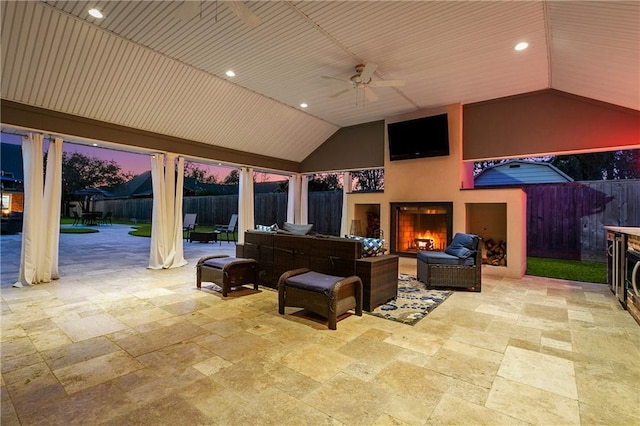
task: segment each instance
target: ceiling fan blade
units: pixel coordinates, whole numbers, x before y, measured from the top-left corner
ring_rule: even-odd
[[[366,98],[369,102],[374,102],[378,100],[379,99],[378,97],[372,89],[368,87],[364,87],[364,94]]]
[[[351,83],[351,81],[350,80],[337,77],[329,76],[321,76],[321,78],[326,79],[333,80],[337,80],[342,82]]]
[[[224,1],[223,3],[241,20],[250,28],[258,26],[261,22],[259,18],[241,1]]]
[[[345,89],[341,91],[333,94],[328,96],[330,97],[328,98],[335,98],[349,92],[352,89]]]
[[[373,63],[369,63],[367,64],[366,64],[361,74],[361,80],[365,82],[369,80],[373,75],[376,69],[377,69],[377,65]]]
[[[406,85],[404,80],[376,80],[378,81],[373,81],[368,84],[369,86],[374,87],[398,87]]]
[[[201,5],[200,1],[183,1],[172,13],[173,17],[183,21],[187,21],[193,18],[199,14],[201,10]]]

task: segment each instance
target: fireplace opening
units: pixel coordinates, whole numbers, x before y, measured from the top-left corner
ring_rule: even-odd
[[[427,250],[433,250],[440,251],[445,249],[452,239],[452,216],[453,202],[414,202],[412,203],[391,203],[391,234],[390,249],[392,253],[407,256],[415,256],[418,251]]]

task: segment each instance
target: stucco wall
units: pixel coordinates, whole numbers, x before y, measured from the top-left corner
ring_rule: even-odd
[[[470,188],[472,177],[470,163],[462,163],[462,107],[459,103],[445,107],[423,111],[402,117],[395,117],[390,120],[396,121],[441,113],[446,110],[449,116],[450,156],[444,157],[426,158],[390,162],[385,131],[385,189],[383,193],[348,195],[348,220],[354,218],[356,204],[380,204],[381,228],[386,239],[390,236],[390,202],[430,202],[453,201],[453,232],[467,232],[467,204],[490,203],[506,203],[507,217],[507,267],[484,267],[485,274],[513,277],[522,277],[526,270],[526,195],[521,189],[487,189],[477,190],[460,188]],[[401,258],[402,263],[416,264],[415,258]]]

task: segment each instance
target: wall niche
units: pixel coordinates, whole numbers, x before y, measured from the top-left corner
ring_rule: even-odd
[[[482,250],[482,262],[489,265],[507,267],[507,203],[466,203],[467,222],[466,226],[467,232],[478,235],[483,239]]]

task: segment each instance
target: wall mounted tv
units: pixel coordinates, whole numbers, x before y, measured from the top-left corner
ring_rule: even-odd
[[[428,157],[449,156],[448,117],[446,113],[438,115],[426,117],[393,123],[387,124],[390,158],[391,161]]]

